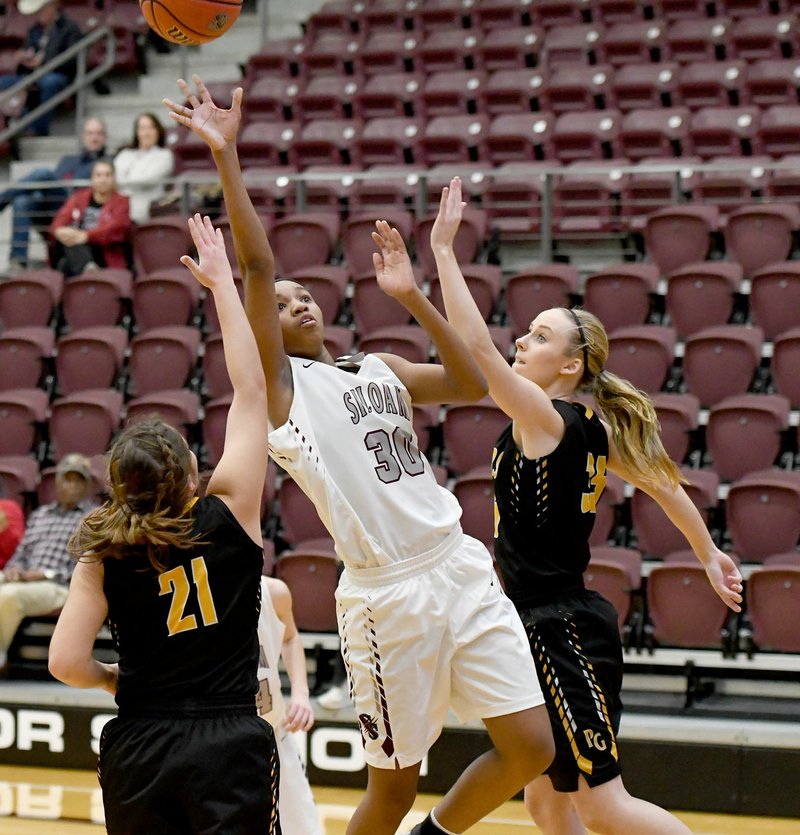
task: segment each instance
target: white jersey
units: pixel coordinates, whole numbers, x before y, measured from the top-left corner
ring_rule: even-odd
[[[292,734],[282,724],[285,713],[285,702],[281,692],[281,685],[278,666],[285,629],[284,625],[275,612],[266,579],[262,577],[261,584],[262,602],[258,625],[258,634],[261,651],[258,671],[259,685],[257,704],[259,715],[273,726],[280,764],[279,811],[282,835],[323,835],[313,796],[298,749]]]
[[[350,569],[387,567],[434,550],[457,528],[462,510],[453,494],[438,484],[426,458],[420,453],[412,423],[412,407],[409,393],[387,364],[373,354],[362,359],[356,374],[321,362],[290,357],[294,386],[293,401],[286,424],[269,432],[270,452],[275,461],[285,469],[311,499],[335,543],[337,554]]]
[[[285,630],[284,624],[278,617],[274,609],[266,579],[261,577],[261,610],[258,623],[258,636],[260,647],[260,656],[258,672],[259,690],[257,697],[258,714],[276,729],[276,735],[285,714],[285,704],[281,689],[281,683],[278,666]]]

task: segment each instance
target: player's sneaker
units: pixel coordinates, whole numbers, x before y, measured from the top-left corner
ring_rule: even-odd
[[[334,711],[339,710],[345,707],[350,703],[347,685],[335,685],[319,696],[317,700],[318,704],[325,709]]]

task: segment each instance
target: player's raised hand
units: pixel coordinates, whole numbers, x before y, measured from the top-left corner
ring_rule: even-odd
[[[184,79],[178,79],[177,82],[188,104],[179,104],[166,98],[162,101],[170,111],[171,118],[198,134],[209,146],[212,150],[221,150],[228,145],[235,143],[241,120],[241,104],[243,93],[242,87],[238,87],[233,91],[230,109],[219,108],[213,101],[201,78],[196,74],[191,76],[196,88],[195,94]]]
[[[209,217],[196,214],[188,220],[189,229],[198,254],[199,264],[187,255],[181,256],[181,263],[188,268],[202,285],[211,289],[233,281],[232,271],[227,255],[221,230],[214,228]]]
[[[373,253],[373,261],[379,286],[389,296],[399,300],[418,289],[407,250],[401,235],[396,228],[390,227],[386,221],[380,220],[376,222],[376,230],[372,234],[373,239],[380,249],[380,253]]]
[[[431,246],[433,250],[453,247],[453,242],[461,222],[466,203],[462,201],[461,179],[455,176],[451,181],[449,187],[445,186],[442,192],[438,214],[431,231]]]

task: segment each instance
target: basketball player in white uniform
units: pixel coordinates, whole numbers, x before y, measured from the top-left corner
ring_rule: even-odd
[[[293,618],[291,593],[285,583],[275,578],[261,577],[261,610],[258,627],[258,634],[261,651],[258,674],[259,690],[257,701],[259,715],[273,726],[280,763],[279,814],[282,835],[322,835],[317,812],[301,758],[293,737],[294,731],[307,731],[313,726],[313,713],[309,702],[304,650]],[[288,710],[282,694],[278,663],[282,656],[291,686],[290,705]]]
[[[430,334],[442,364],[415,364],[393,355],[379,354],[354,363],[353,373],[336,367],[325,346],[321,311],[306,288],[292,281],[274,282],[275,265],[267,237],[244,186],[235,146],[241,115],[241,90],[234,91],[231,109],[219,110],[196,75],[197,96],[180,80],[188,105],[165,101],[176,121],[195,131],[209,144],[219,171],[245,291],[245,306],[258,343],[268,389],[271,453],[308,494],[330,532],[345,568],[337,593],[342,648],[368,765],[368,788],[348,827],[347,835],[393,835],[415,799],[421,761],[441,731],[450,705],[463,720],[482,718],[495,746],[472,763],[416,832],[460,834],[513,795],[550,764],[555,750],[543,699],[520,619],[501,590],[486,547],[461,533],[457,500],[437,484],[429,464],[419,451],[412,425],[412,403],[474,402],[486,392],[486,383],[460,338],[417,287],[402,238],[384,222],[377,223],[375,270],[382,290],[401,303]],[[431,239],[433,247],[450,245],[434,226]]]

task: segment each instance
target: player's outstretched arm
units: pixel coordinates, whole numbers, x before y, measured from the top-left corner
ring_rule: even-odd
[[[399,231],[380,219],[372,236],[380,251],[372,254],[378,285],[388,295],[402,304],[414,318],[430,335],[442,364],[410,363],[394,355],[381,355],[403,382],[416,403],[441,403],[468,402],[480,399],[488,392],[485,379],[456,331],[431,303],[417,285],[405,244]]]
[[[280,425],[285,421],[292,398],[291,377],[281,335],[274,288],[275,268],[274,258],[265,230],[254,208],[243,179],[236,148],[236,141],[241,121],[242,90],[238,87],[233,94],[231,108],[223,109],[216,106],[199,76],[193,75],[196,93],[180,78],[178,84],[185,96],[187,104],[178,104],[168,99],[163,100],[174,120],[197,133],[209,146],[219,173],[238,261],[245,288],[245,308],[256,339],[270,397],[270,417],[273,425]]]
[[[734,612],[741,612],[743,586],[741,573],[732,558],[720,550],[714,543],[701,515],[681,485],[672,485],[666,477],[656,484],[642,479],[623,464],[614,442],[610,437],[608,469],[652,497],[659,505],[673,524],[678,528],[687,540],[694,554],[704,567],[710,583],[721,600]]]
[[[497,404],[519,427],[524,444],[540,442],[543,438],[558,439],[563,433],[563,420],[553,408],[549,398],[539,386],[514,372],[492,341],[488,327],[470,293],[454,253],[453,243],[460,224],[465,204],[462,200],[461,179],[454,176],[449,186],[443,189],[438,214],[431,233],[431,244],[436,262],[446,313],[449,321],[463,338],[468,350],[486,377],[490,394]]]
[[[233,396],[227,419],[223,454],[208,484],[207,492],[221,497],[254,541],[261,545],[260,505],[268,460],[266,388],[255,339],[246,317],[234,281],[221,230],[214,228],[209,218],[197,214],[187,222],[200,261],[184,256],[180,260],[213,295],[221,327],[226,367],[233,387]]]
[[[108,608],[103,586],[103,565],[95,561],[79,561],[73,573],[67,599],[59,618],[50,643],[48,659],[49,672],[56,678],[64,683],[77,688],[101,688],[112,694],[116,693],[118,674],[118,665],[98,662],[92,654],[98,631],[107,616]]]

